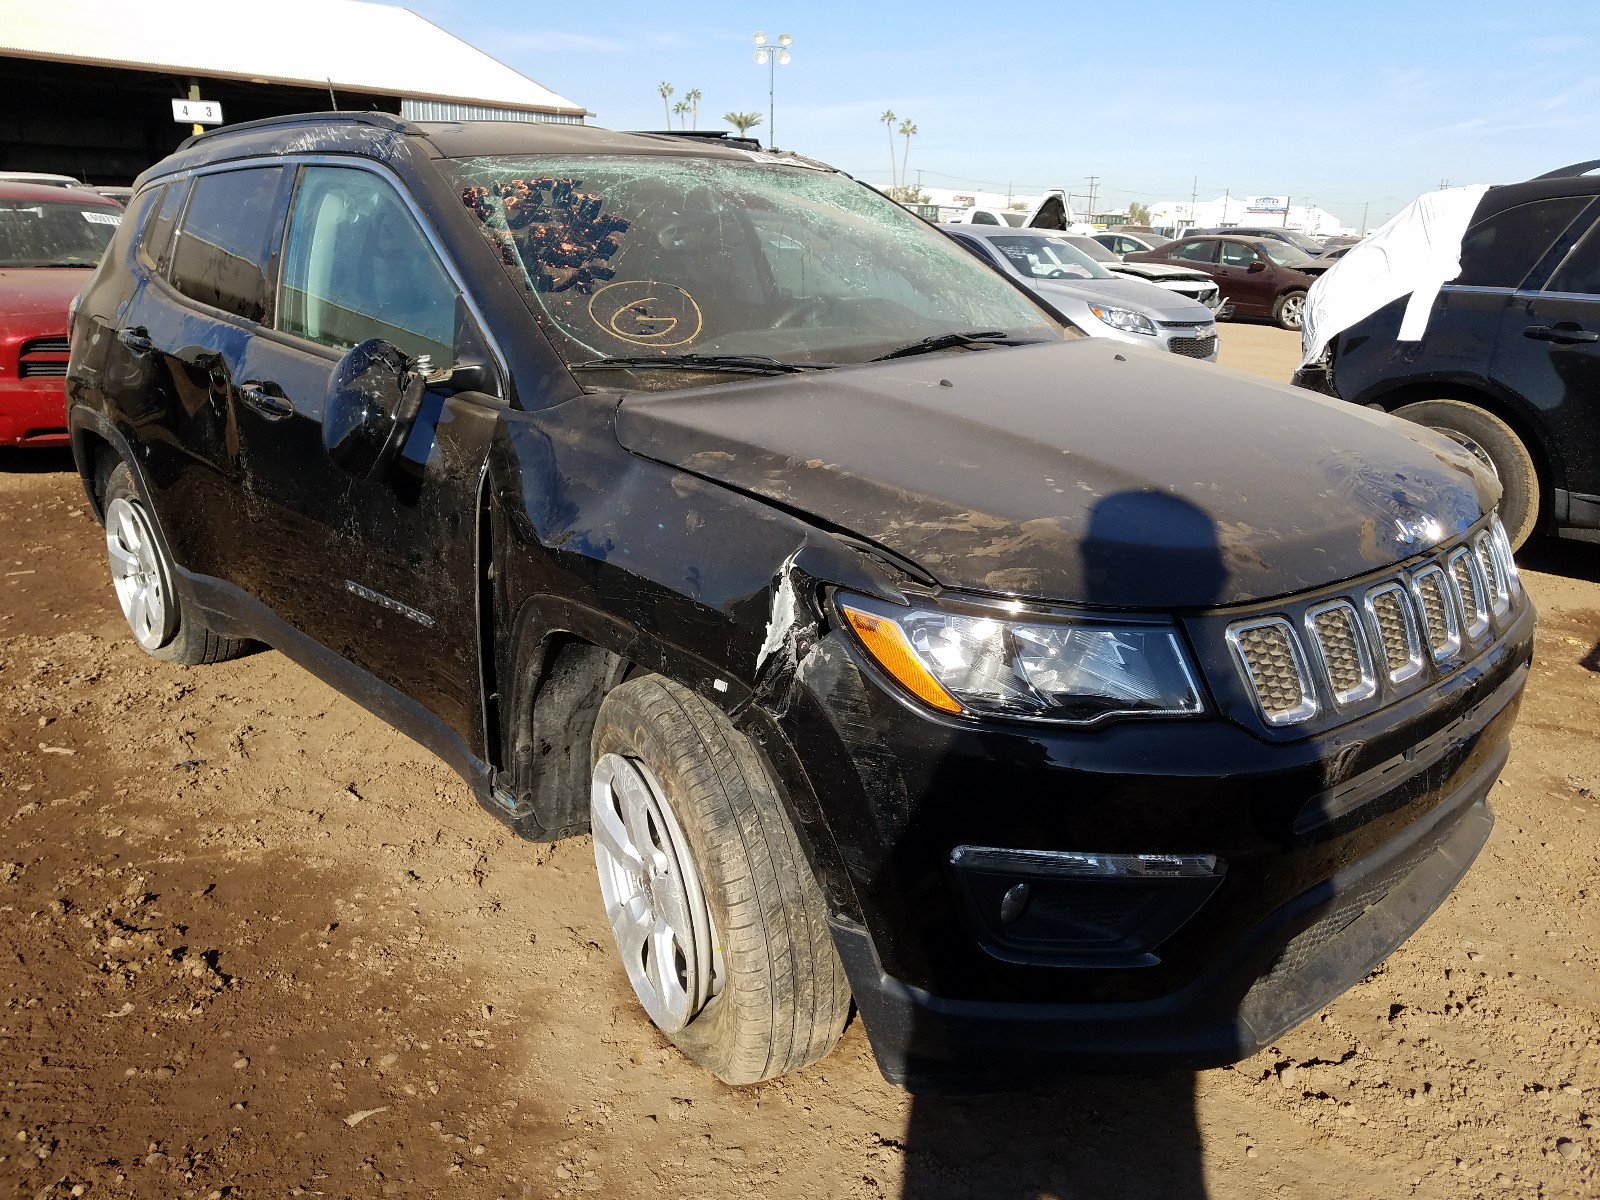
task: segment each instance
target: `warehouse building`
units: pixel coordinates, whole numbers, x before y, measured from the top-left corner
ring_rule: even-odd
[[[265,4],[235,0],[0,0],[0,169],[68,174],[94,184],[123,184],[174,149],[194,128],[175,119],[173,100],[219,104],[225,124],[302,111],[375,109],[418,120],[487,119],[579,123],[590,113],[406,9],[351,0],[275,0]]]

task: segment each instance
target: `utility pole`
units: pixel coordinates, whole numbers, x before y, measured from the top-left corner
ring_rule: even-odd
[[[1225,188],[1224,205],[1220,224],[1224,227],[1227,227],[1229,204],[1231,200],[1231,188]]]
[[[1195,224],[1195,206],[1197,201],[1198,191],[1198,177],[1194,176],[1191,195],[1191,203],[1189,207],[1189,223],[1191,227]]]
[[[918,192],[921,193],[923,169],[918,170],[917,188]]]
[[[1363,216],[1361,224],[1361,236],[1365,237],[1367,233],[1367,222],[1369,202],[1364,202],[1363,209]]]
[[[1096,199],[1098,187],[1098,175],[1092,175],[1088,177],[1089,190],[1088,205],[1089,213],[1088,213],[1091,223],[1096,215]]]
[[[1438,190],[1444,190],[1448,189],[1450,185],[1448,179],[1441,179]]]

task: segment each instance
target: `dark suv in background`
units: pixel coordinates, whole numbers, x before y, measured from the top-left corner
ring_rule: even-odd
[[[1495,517],[1493,476],[1452,441],[1383,416],[1212,367],[1080,335],[924,221],[824,164],[711,140],[523,123],[410,124],[382,114],[319,114],[203,133],[146,174],[75,316],[69,377],[73,444],[131,632],[153,656],[210,663],[265,641],[441,754],[491,812],[531,839],[592,833],[598,894],[625,973],[648,1016],[693,1060],[731,1083],[766,1079],[825,1055],[855,1004],[890,1079],[1009,1086],[1085,1066],[1204,1065],[1248,1055],[1365,975],[1439,904],[1481,849],[1531,654],[1534,620]]]
[[[1565,167],[1525,182],[1492,188],[1483,195],[1462,243],[1460,275],[1441,289],[1420,342],[1395,341],[1408,299],[1404,296],[1334,337],[1322,359],[1299,370],[1294,382],[1430,426],[1470,449],[1496,470],[1504,490],[1500,511],[1514,546],[1541,529],[1600,542],[1600,173],[1600,160]]]

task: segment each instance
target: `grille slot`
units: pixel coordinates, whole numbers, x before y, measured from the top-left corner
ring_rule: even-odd
[[[1208,358],[1214,351],[1217,339],[1213,336],[1193,338],[1174,337],[1168,342],[1168,349],[1173,353],[1183,356],[1200,359]]]
[[[1400,684],[1410,680],[1423,670],[1425,663],[1421,634],[1410,598],[1405,589],[1398,583],[1387,583],[1367,593],[1365,605],[1370,625],[1375,635],[1388,679],[1393,684]]]
[[[1474,555],[1477,559],[1481,575],[1486,585],[1489,606],[1494,616],[1501,617],[1509,610],[1511,599],[1509,581],[1496,553],[1490,535],[1486,532],[1478,535],[1473,544]]]
[[[1229,628],[1227,638],[1251,687],[1260,712],[1268,724],[1278,726],[1300,723],[1316,715],[1318,704],[1297,636],[1290,623],[1279,616],[1238,624]]]
[[[1490,626],[1490,608],[1486,593],[1486,587],[1472,551],[1465,546],[1453,552],[1447,559],[1449,573],[1464,620],[1466,637],[1472,641],[1480,640],[1488,631]]]
[[[49,337],[33,339],[23,343],[19,355],[18,378],[64,377],[67,372],[70,343],[66,337]]]
[[[1460,625],[1448,580],[1440,566],[1430,565],[1414,573],[1411,578],[1412,590],[1422,616],[1428,645],[1435,662],[1442,662],[1456,653],[1461,647]]]
[[[1376,693],[1377,681],[1361,624],[1354,608],[1346,601],[1341,600],[1313,608],[1306,613],[1307,629],[1316,647],[1335,702],[1342,706],[1368,699]]]

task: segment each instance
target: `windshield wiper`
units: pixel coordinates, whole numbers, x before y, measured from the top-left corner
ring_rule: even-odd
[[[675,355],[661,355],[626,357],[608,357],[572,364],[571,369],[661,368],[776,375],[833,368],[837,364],[790,362],[759,355],[705,355],[686,353]]]
[[[882,361],[933,352],[959,346],[988,344],[1008,340],[1005,331],[972,331],[968,332],[955,332],[931,336],[890,351],[867,361]]]

